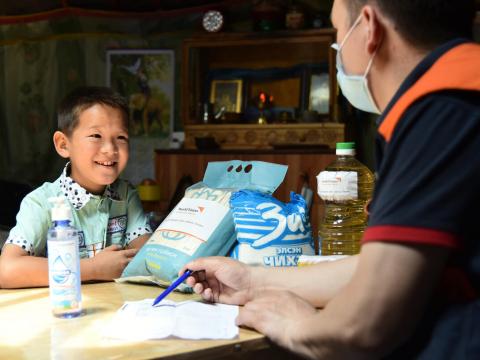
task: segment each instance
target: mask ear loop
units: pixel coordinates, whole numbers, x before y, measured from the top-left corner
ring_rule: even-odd
[[[349,30],[340,44],[340,45],[337,43],[333,43],[330,47],[337,51],[337,55],[340,56],[339,51],[343,48],[344,44],[353,31],[360,22],[362,18],[362,15],[360,14],[352,26]],[[377,52],[377,48],[369,61],[369,62],[365,71],[364,76],[366,78],[372,66],[374,58],[375,58]]]
[[[333,43],[330,47],[337,51],[337,65],[340,59],[341,62],[340,54],[340,50],[343,48],[344,44],[355,28],[360,22],[362,17],[361,13],[348,31],[344,38],[340,44],[340,45],[337,43]]]
[[[344,38],[338,47],[337,51],[341,50],[344,45],[344,44],[353,31],[360,22],[362,18],[362,15],[360,14],[345,36]]]
[[[378,46],[371,58],[367,66],[367,68],[363,76],[365,85],[367,87],[368,93],[370,100],[374,106],[377,113],[380,114],[381,112],[378,107],[378,106],[373,97],[370,89],[369,88],[367,77],[372,66],[374,58],[375,58],[377,52]]]
[[[377,48],[369,61],[368,65],[367,66],[366,70],[364,74],[365,79],[366,78],[373,64],[373,61],[376,55],[377,51],[378,48]]]

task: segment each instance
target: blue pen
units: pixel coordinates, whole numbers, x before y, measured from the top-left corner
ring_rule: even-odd
[[[189,276],[194,272],[191,270],[186,270],[185,273],[178,278],[154,300],[152,306],[156,305],[162,300],[172,291],[179,285]]]

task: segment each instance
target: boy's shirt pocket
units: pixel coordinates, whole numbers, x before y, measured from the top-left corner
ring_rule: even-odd
[[[119,245],[123,247],[126,245],[125,240],[125,233],[127,225],[127,214],[109,218],[107,226],[106,241],[107,246],[115,244]]]

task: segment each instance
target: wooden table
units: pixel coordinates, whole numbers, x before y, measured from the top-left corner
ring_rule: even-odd
[[[51,316],[48,288],[9,290],[0,290],[0,359],[116,359],[149,359],[153,358],[172,359],[212,359],[224,357],[231,358],[249,357],[252,352],[268,348],[269,345],[265,337],[257,332],[241,329],[239,338],[234,340],[187,340],[173,339],[136,342],[121,342],[102,338],[102,332],[105,326],[124,302],[156,297],[162,289],[158,287],[145,285],[108,283],[82,284],[82,291],[84,315],[73,319],[59,319]],[[196,295],[171,293],[168,298],[177,301],[190,299]]]

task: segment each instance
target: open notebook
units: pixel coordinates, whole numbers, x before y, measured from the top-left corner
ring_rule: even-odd
[[[231,339],[238,336],[239,328],[235,324],[235,320],[238,314],[238,306],[206,303],[192,300],[181,302],[176,302],[169,300],[163,300],[156,306],[152,307],[153,299],[146,299],[142,301],[126,302],[117,312],[104,331],[104,336],[108,338],[126,340],[136,340],[159,339],[171,337],[176,337],[186,339]]]

